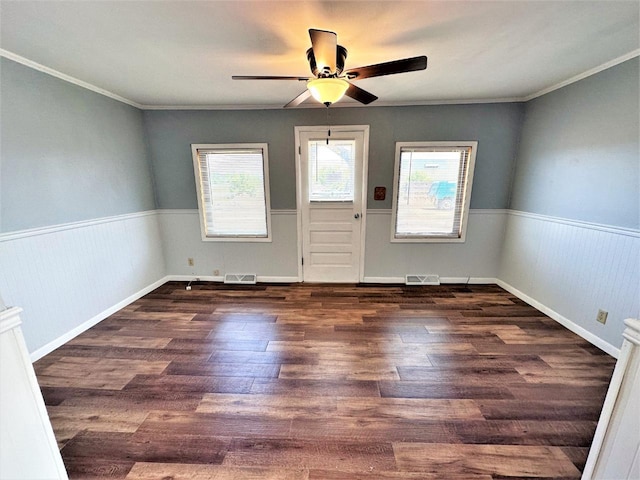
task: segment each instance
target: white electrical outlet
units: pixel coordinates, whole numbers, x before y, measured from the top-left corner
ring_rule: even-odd
[[[598,313],[596,319],[599,322],[603,324],[606,324],[607,316],[608,316],[608,312],[603,310],[598,310]]]

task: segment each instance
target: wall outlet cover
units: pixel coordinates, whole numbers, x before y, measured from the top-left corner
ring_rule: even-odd
[[[602,310],[598,310],[598,313],[596,319],[599,322],[603,324],[605,324],[607,319],[608,313],[607,311]]]

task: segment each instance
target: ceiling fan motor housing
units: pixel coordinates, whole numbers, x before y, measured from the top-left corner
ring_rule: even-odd
[[[330,72],[327,66],[323,71],[319,71],[314,54],[313,49],[309,48],[306,53],[309,63],[312,74],[318,78],[337,76],[341,74],[344,68],[345,63],[347,55],[347,49],[340,45],[337,45],[336,54],[336,72]]]

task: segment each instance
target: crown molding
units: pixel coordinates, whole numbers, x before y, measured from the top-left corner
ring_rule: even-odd
[[[387,107],[453,105],[483,104],[498,103],[507,103],[524,102],[523,98],[517,97],[509,97],[507,98],[473,99],[447,100],[435,100],[404,102],[383,102],[378,101],[373,105],[366,105],[355,102],[340,102],[331,105],[331,109],[344,108],[367,108]],[[143,110],[280,110],[284,107],[280,105],[140,105]],[[319,109],[326,110],[325,106],[318,103],[310,103],[297,106],[295,109]]]
[[[261,105],[257,104],[245,105],[232,104],[222,105],[149,105],[141,104],[94,85],[33,61],[9,51],[0,48],[0,56],[94,92],[142,110],[279,110],[284,107],[277,105]],[[377,102],[373,107],[431,106],[446,105],[489,104],[494,103],[517,103],[526,102],[547,94],[615,66],[636,57],[640,56],[640,48],[551,86],[529,95],[521,97],[514,97],[479,99],[435,100],[408,102]],[[354,102],[336,103],[332,108],[361,108],[367,106]],[[296,107],[306,109],[326,109],[322,104],[307,104]]]
[[[624,62],[640,56],[640,49],[637,49],[584,72],[561,82],[524,97],[521,101],[527,102],[534,99],[569,85],[613,67]]]
[[[38,63],[4,49],[0,49],[0,56],[16,62],[28,67],[42,72],[70,83],[118,101],[140,109],[143,109],[142,105],[126,98],[91,84]]]

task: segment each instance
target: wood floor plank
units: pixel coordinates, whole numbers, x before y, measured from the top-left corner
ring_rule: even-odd
[[[317,380],[295,379],[264,379],[258,378],[254,380],[250,393],[255,394],[264,394],[288,396],[303,396],[308,397],[328,395],[330,396],[355,397],[379,397],[380,393],[376,382],[364,380]]]
[[[377,350],[386,354],[399,354],[403,355],[410,354],[421,354],[425,355],[440,354],[445,354],[477,355],[478,351],[475,345],[468,343],[408,343],[378,342],[375,346]]]
[[[553,368],[549,366],[531,365],[522,365],[514,367],[525,381],[529,383],[546,384],[558,384],[574,386],[600,386],[609,384],[611,377],[610,373],[595,369],[571,368]]]
[[[63,357],[86,357],[153,361],[169,361],[181,359],[195,361],[205,361],[210,357],[211,353],[206,351],[204,352],[182,349],[162,348],[163,349],[143,348],[88,346],[77,346],[65,345],[50,355],[53,360],[47,363],[45,367],[50,365],[56,361],[55,359]],[[38,365],[43,364],[39,360]]]
[[[234,324],[239,323],[243,324],[248,323],[274,323],[277,319],[277,315],[269,314],[263,314],[259,312],[253,313],[225,313],[221,312],[210,314],[196,314],[193,318],[193,322],[206,321],[213,321],[227,324],[229,323]]]
[[[325,341],[338,342],[360,341],[363,337],[362,331],[355,331],[348,329],[337,329],[332,326],[330,327],[312,327],[304,329],[304,338],[305,342],[314,341],[321,342]],[[366,336],[369,341],[400,341],[401,337],[399,334],[390,332],[368,331]],[[353,327],[353,325],[336,325],[339,327]]]
[[[234,377],[266,377],[275,378],[279,376],[280,368],[279,364],[224,363],[216,362],[178,362],[174,361],[169,364],[165,372],[168,375],[189,375],[204,376],[225,377],[229,376]]]
[[[588,447],[594,434],[596,422],[573,420],[569,421],[559,420],[527,420],[495,420],[479,421],[473,420],[448,422],[447,425],[452,433],[458,437],[461,443],[470,444],[525,445],[544,445]]]
[[[89,480],[107,479],[112,480],[123,480],[134,465],[133,461],[126,460],[80,457],[63,459],[67,473],[70,479]]]
[[[475,345],[478,353],[483,355],[487,354],[492,355],[518,355],[523,354],[527,355],[531,354],[536,355],[564,353],[569,355],[576,354],[580,354],[583,350],[582,346],[573,344],[568,345],[563,343],[547,344],[532,343],[528,344],[509,344],[485,343]]]
[[[380,398],[371,397],[367,398],[337,398],[336,416],[352,418],[386,419],[427,420],[439,421],[472,419],[481,420],[485,418],[480,409],[473,400],[430,399],[412,398]]]
[[[527,331],[523,330],[517,331],[502,331],[495,333],[504,343],[511,344],[556,344],[569,345],[573,344],[580,345],[587,345],[586,341],[572,332],[556,331],[554,330],[551,334],[549,331],[529,330]]]
[[[367,315],[363,316],[363,321],[365,325],[378,326],[386,326],[390,325],[397,326],[411,326],[420,325],[428,327],[437,326],[445,328],[452,325],[448,317],[442,315],[442,312],[435,312],[431,315],[421,312],[416,315],[407,315],[407,311],[403,311],[401,315]]]
[[[77,406],[78,407],[95,408],[118,409],[126,411],[137,410],[149,411],[153,410],[174,411],[195,411],[203,396],[203,392],[195,392],[149,391],[103,390],[59,387],[58,388],[42,387],[43,396],[47,405]]]
[[[344,441],[334,442],[281,439],[233,439],[222,465],[247,466],[275,466],[300,469],[323,468],[327,466],[327,459],[332,459],[332,467],[345,472],[359,472],[375,470],[390,470],[395,468],[395,458],[391,444],[386,442],[378,443],[367,441],[362,441],[351,443]]]
[[[541,354],[540,357],[546,364],[556,369],[568,368],[591,369],[592,366],[596,368],[603,365],[607,366],[611,366],[615,365],[615,360],[613,357],[605,356],[595,356],[582,349],[574,355],[568,355],[565,353],[551,354]],[[607,372],[609,369],[605,369]]]
[[[280,371],[279,378],[284,379],[302,379],[325,380],[399,380],[398,370],[394,365],[384,364],[377,364],[368,361],[352,362],[333,362],[329,361],[311,365],[298,365],[292,364],[282,365]]]
[[[584,470],[590,447],[561,447],[562,450],[580,471]]]
[[[439,367],[456,369],[461,368],[511,368],[534,365],[546,366],[547,365],[538,355],[455,355],[439,354],[429,353],[428,357],[433,366]]]
[[[439,474],[431,474],[406,472],[388,471],[379,471],[372,469],[367,472],[347,472],[339,470],[316,470],[314,469],[309,471],[309,480],[388,480],[444,480],[444,477]],[[463,475],[448,475],[445,480],[493,480],[492,475],[482,474],[467,474]]]
[[[261,352],[265,351],[269,343],[267,340],[239,340],[233,339],[227,340],[207,339],[206,336],[195,338],[174,338],[167,344],[166,348],[173,349],[183,349],[198,352],[206,352],[210,354],[217,351],[242,351]]]
[[[160,361],[132,360],[77,357],[62,357],[41,372],[38,378],[40,386],[56,386],[105,389],[121,389],[139,373],[159,374],[168,366],[168,362]]]
[[[592,398],[596,404],[601,404],[604,400],[607,390],[607,385],[585,386],[569,386],[561,384],[542,384],[524,383],[526,384],[512,385],[508,386],[508,389],[515,398],[526,400],[545,400],[549,401],[560,400],[580,400],[588,397]]]
[[[306,340],[297,342],[281,341],[270,341],[265,351],[274,352],[282,351],[289,352],[311,352],[316,351],[325,353],[332,352],[344,352],[365,354],[370,351],[370,346],[366,343],[359,341],[352,340],[344,341],[323,341]]]
[[[487,399],[474,401],[485,419],[490,420],[564,420],[571,421],[576,420],[597,421],[600,415],[601,407],[591,400],[587,399],[555,400],[542,399],[534,400],[503,400]]]
[[[473,334],[469,333],[429,333],[426,329],[422,332],[418,333],[402,333],[400,336],[404,343],[444,344],[449,343],[457,344],[464,343],[469,343],[473,344],[478,342],[483,343],[494,343],[501,344],[505,343],[498,335],[485,331],[477,332]]]
[[[497,285],[458,285],[418,286],[359,284],[291,284],[230,285],[195,281],[187,292],[185,282],[170,281],[121,310],[43,358],[34,366],[70,479],[276,480],[419,479],[425,480],[578,479],[583,468],[615,360]]]
[[[173,480],[309,480],[308,471],[297,469],[289,469],[278,467],[271,468],[255,467],[241,467],[176,463],[146,463],[140,462],[134,464],[125,480],[156,480],[160,479]]]
[[[171,321],[180,322],[193,320],[196,315],[192,313],[174,312],[158,311],[160,312],[145,312],[131,311],[126,308],[112,315],[109,319],[119,319],[124,321],[129,320],[154,322],[157,321]],[[137,308],[144,303],[144,298],[129,306]]]
[[[475,399],[498,399],[514,398],[513,394],[509,388],[497,385],[471,385],[449,384],[436,382],[432,383],[422,382],[397,382],[381,381],[379,384],[381,397],[408,398]]]
[[[146,335],[149,340],[155,337],[162,339],[170,338],[171,339],[198,339],[207,338],[211,332],[211,328],[207,326],[203,327],[195,327],[191,326],[187,327],[179,326],[168,327],[164,325],[158,325],[153,328],[127,327],[123,327],[112,334],[118,338],[122,337],[138,338],[143,338],[142,335]],[[124,338],[123,341],[128,340]]]
[[[196,375],[136,375],[131,381],[127,383],[124,389],[128,391],[159,392],[190,392],[213,393],[249,393],[254,379],[249,377],[216,377]]]
[[[291,435],[297,439],[338,442],[366,442],[427,442],[432,443],[445,442],[458,443],[459,439],[451,426],[447,422],[397,418],[365,418],[337,417],[327,418],[293,418],[291,426]]]
[[[229,364],[233,363],[248,364],[313,364],[318,363],[320,352],[298,351],[293,352],[284,350],[286,351],[267,351],[263,352],[241,351],[215,351],[207,356],[208,362]]]
[[[285,419],[257,416],[220,415],[204,413],[176,412],[151,412],[136,432],[152,436],[159,434],[172,435],[192,435],[204,437],[238,437],[243,438],[258,437],[263,438],[268,437],[275,438],[290,437],[291,420]]]
[[[580,478],[580,472],[560,448],[554,447],[499,445],[473,445],[397,443],[393,446],[399,470],[430,473],[438,473],[446,477],[450,475],[471,475],[482,474],[530,477],[553,477]]]
[[[212,436],[204,437],[181,432],[166,434],[162,432],[154,431],[152,435],[141,433],[123,433],[83,431],[77,435],[65,445],[61,452],[63,459],[72,458],[96,458],[116,460],[125,458],[130,461],[145,462],[175,462],[213,464],[218,464],[222,463],[230,441]]]
[[[327,396],[304,397],[265,395],[256,394],[250,395],[224,394],[204,394],[202,400],[195,410],[199,413],[206,413],[226,415],[253,416],[260,416],[274,418],[289,419],[300,417],[334,416],[338,408],[338,402],[345,400],[342,398]]]
[[[440,382],[452,385],[468,386],[471,385],[493,385],[514,384],[526,382],[521,375],[516,369],[507,367],[503,368],[476,368],[472,367],[456,368],[427,367],[415,366],[399,366],[397,368],[401,381],[417,381],[431,383],[436,383]]]
[[[65,406],[48,406],[47,411],[59,446],[62,447],[81,430],[104,432],[135,432],[147,415],[147,411],[81,407],[64,405]]]

